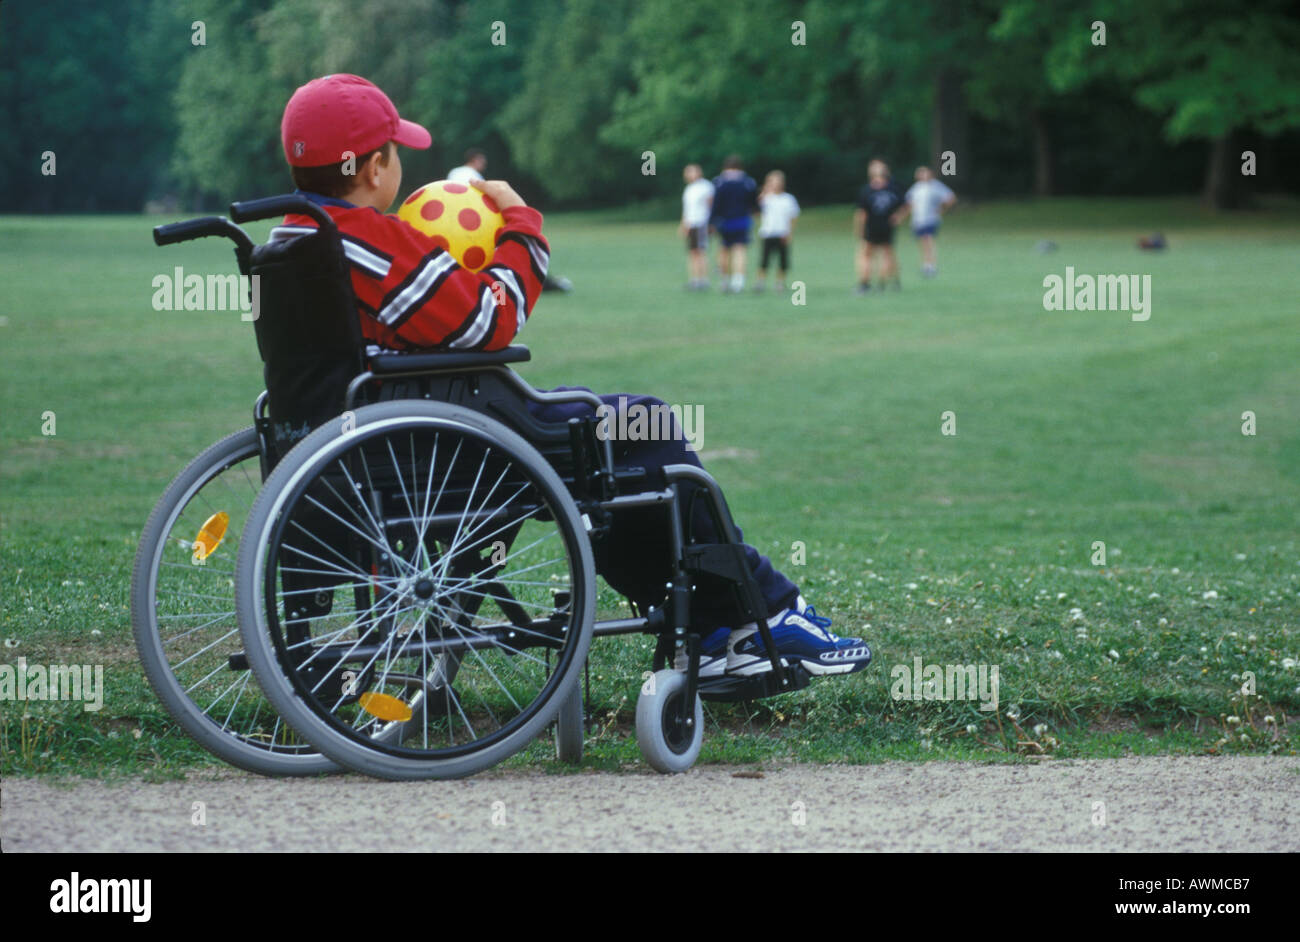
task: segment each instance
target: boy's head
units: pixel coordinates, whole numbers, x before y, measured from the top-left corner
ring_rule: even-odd
[[[768,173],[765,178],[765,186],[770,192],[777,193],[782,193],[785,189],[785,176],[782,170],[773,170]]]
[[[873,159],[868,166],[868,173],[870,181],[887,181],[889,174],[888,167],[883,160],[877,159]]]
[[[301,189],[384,210],[394,201],[401,182],[401,166],[396,144],[422,149],[431,146],[431,134],[419,125],[401,118],[389,98],[373,84],[358,76],[340,73],[317,78],[297,89],[286,106],[282,122],[282,143],[296,186]]]
[[[919,182],[924,182],[933,178],[933,172],[926,166],[917,166],[915,173],[915,180]]]
[[[724,170],[739,170],[743,169],[743,162],[741,158],[738,154],[731,154],[725,158],[722,165]]]
[[[702,177],[702,169],[700,164],[692,163],[685,166],[683,173],[683,178],[686,183],[692,183],[698,180]]]
[[[485,153],[481,149],[475,148],[469,148],[464,155],[464,165],[472,168],[481,174],[486,169],[487,163],[487,158]]]

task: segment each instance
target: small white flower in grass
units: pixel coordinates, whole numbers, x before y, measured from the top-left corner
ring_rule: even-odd
[[[1042,736],[1048,729],[1047,725],[1043,723],[1038,723],[1033,728],[1033,732],[1035,736]]]
[[[914,590],[918,588],[918,584],[914,582],[910,582],[906,584],[906,588],[910,590]]]
[[[138,740],[142,738],[142,729],[136,728],[133,732],[133,737]]]
[[[1084,616],[1081,608],[1076,607],[1069,610],[1069,615],[1072,620],[1077,622],[1083,620]]]
[[[1281,664],[1283,668],[1288,670],[1293,669],[1297,666],[1297,659],[1290,657],[1283,657]]]
[[[1056,598],[1059,600],[1063,600],[1067,598],[1067,593],[1062,592],[1058,592]]]
[[[92,629],[90,633],[93,636],[101,636],[103,632],[99,629]]]
[[[1218,594],[1216,590],[1209,590],[1202,593],[1202,598],[1205,600],[1214,600],[1218,598]]]
[[[977,731],[977,726],[974,724],[968,724],[966,727],[966,733],[974,735]]]
[[[945,625],[950,627],[953,623],[953,621],[951,617],[946,617],[945,620]]]
[[[1108,656],[1114,660],[1118,660],[1120,656],[1116,650],[1112,649],[1108,651]]]
[[[1255,642],[1257,639],[1256,635],[1250,634],[1247,638],[1248,642]]]
[[[1171,569],[1171,573],[1176,575],[1180,573],[1180,569],[1177,567],[1175,567]]]
[[[1167,626],[1169,623],[1167,618],[1162,617],[1158,621],[1158,626],[1163,627]]]
[[[1150,599],[1157,599],[1161,597],[1159,593],[1155,592],[1151,592],[1148,597]]]
[[[1226,718],[1226,722],[1231,725],[1239,725],[1241,721],[1238,716],[1233,715]]]
[[[6,638],[4,641],[4,646],[7,648],[16,648],[20,643],[19,639],[15,638]]]
[[[1020,708],[1018,704],[1012,704],[1008,709],[1006,714],[1007,718],[1014,721],[1019,719],[1021,712]]]
[[[72,585],[72,580],[64,580],[60,583],[63,587],[67,587]]]
[[[1271,715],[1265,715],[1264,720],[1265,724],[1269,725],[1273,725],[1277,722],[1275,716]]]
[[[1237,561],[1245,561],[1247,558],[1246,554],[1242,553],[1236,553],[1234,557]]]

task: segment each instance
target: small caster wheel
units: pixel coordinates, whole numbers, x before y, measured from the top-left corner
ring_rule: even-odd
[[[692,709],[685,709],[684,698],[687,678],[685,674],[675,670],[665,669],[655,672],[643,688],[636,707],[636,732],[639,748],[646,763],[660,773],[679,773],[688,770],[698,758],[703,739],[703,706],[697,693]]]
[[[562,762],[575,765],[581,763],[584,747],[584,708],[581,678],[577,677],[572,685],[570,693],[564,696],[556,719],[555,738],[557,759]]]

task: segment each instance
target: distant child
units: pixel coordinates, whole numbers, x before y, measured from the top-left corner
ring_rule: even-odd
[[[858,284],[856,294],[866,294],[870,289],[872,259],[877,254],[881,255],[880,278],[881,291],[892,280],[895,289],[900,288],[897,261],[893,246],[894,230],[899,220],[898,214],[905,204],[903,198],[891,184],[887,165],[877,158],[868,165],[869,182],[859,192],[854,218],[855,231],[858,240],[857,261]]]
[[[714,180],[714,193],[710,223],[720,236],[722,244],[719,257],[719,265],[723,278],[722,291],[737,293],[744,289],[747,250],[752,222],[751,216],[758,211],[756,182],[744,172],[741,157],[732,154],[724,161],[722,174]]]
[[[699,164],[691,163],[683,169],[683,178],[686,184],[682,196],[682,214],[678,233],[686,238],[688,282],[686,290],[707,290],[710,286],[707,270],[707,246],[709,222],[714,194],[714,185],[702,177],[702,169]]]
[[[756,278],[755,292],[762,292],[770,259],[774,256],[778,257],[775,290],[784,293],[787,272],[789,268],[790,247],[795,220],[800,215],[800,208],[796,198],[785,190],[785,174],[778,169],[767,173],[763,189],[758,198],[761,214],[758,234],[762,241],[761,259]]]
[[[901,220],[911,213],[913,234],[920,241],[923,262],[922,267],[922,277],[933,277],[937,272],[935,237],[940,226],[942,214],[955,204],[956,198],[952,190],[943,183],[935,179],[929,167],[921,166],[915,170],[915,182],[905,194],[906,204],[900,216]]]
[[[447,178],[449,182],[468,184],[485,179],[483,173],[486,168],[487,162],[486,154],[482,150],[475,148],[471,148],[464,153],[464,163],[448,172]]]

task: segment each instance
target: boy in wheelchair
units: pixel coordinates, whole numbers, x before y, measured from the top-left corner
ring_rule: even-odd
[[[427,237],[387,211],[398,195],[402,173],[398,144],[422,150],[432,143],[428,130],[402,118],[382,90],[360,77],[335,73],[299,87],[286,106],[281,130],[283,147],[298,193],[328,213],[341,236],[368,355],[392,351],[495,351],[504,349],[522,328],[543,288],[550,251],[541,231],[542,219],[504,180],[472,183],[498,206],[507,224],[496,234],[496,251],[480,273],[465,269]],[[752,546],[744,544],[744,559],[764,599],[769,633],[784,664],[799,664],[811,675],[852,673],[868,666],[872,653],[861,639],[839,637],[830,631],[830,619],[817,614],[795,585]],[[668,535],[650,507],[624,510],[608,536],[592,544],[597,571],[611,586],[642,608],[653,607],[665,597],[665,583],[656,561],[666,560]],[[735,627],[734,606],[721,584],[714,593],[705,576],[692,603],[692,620],[702,636],[699,677],[756,675],[773,669],[756,623]],[[669,438],[612,441],[616,466],[643,469],[649,482],[661,488],[665,465],[702,465],[675,422]],[[529,402],[529,409],[540,422],[559,423],[593,414],[589,402]],[[717,542],[714,523],[702,503],[686,499],[686,531],[701,544]],[[317,222],[306,215],[289,215],[270,235],[275,241],[315,230]],[[663,403],[650,397],[612,394],[599,397],[611,407],[643,410]]]

